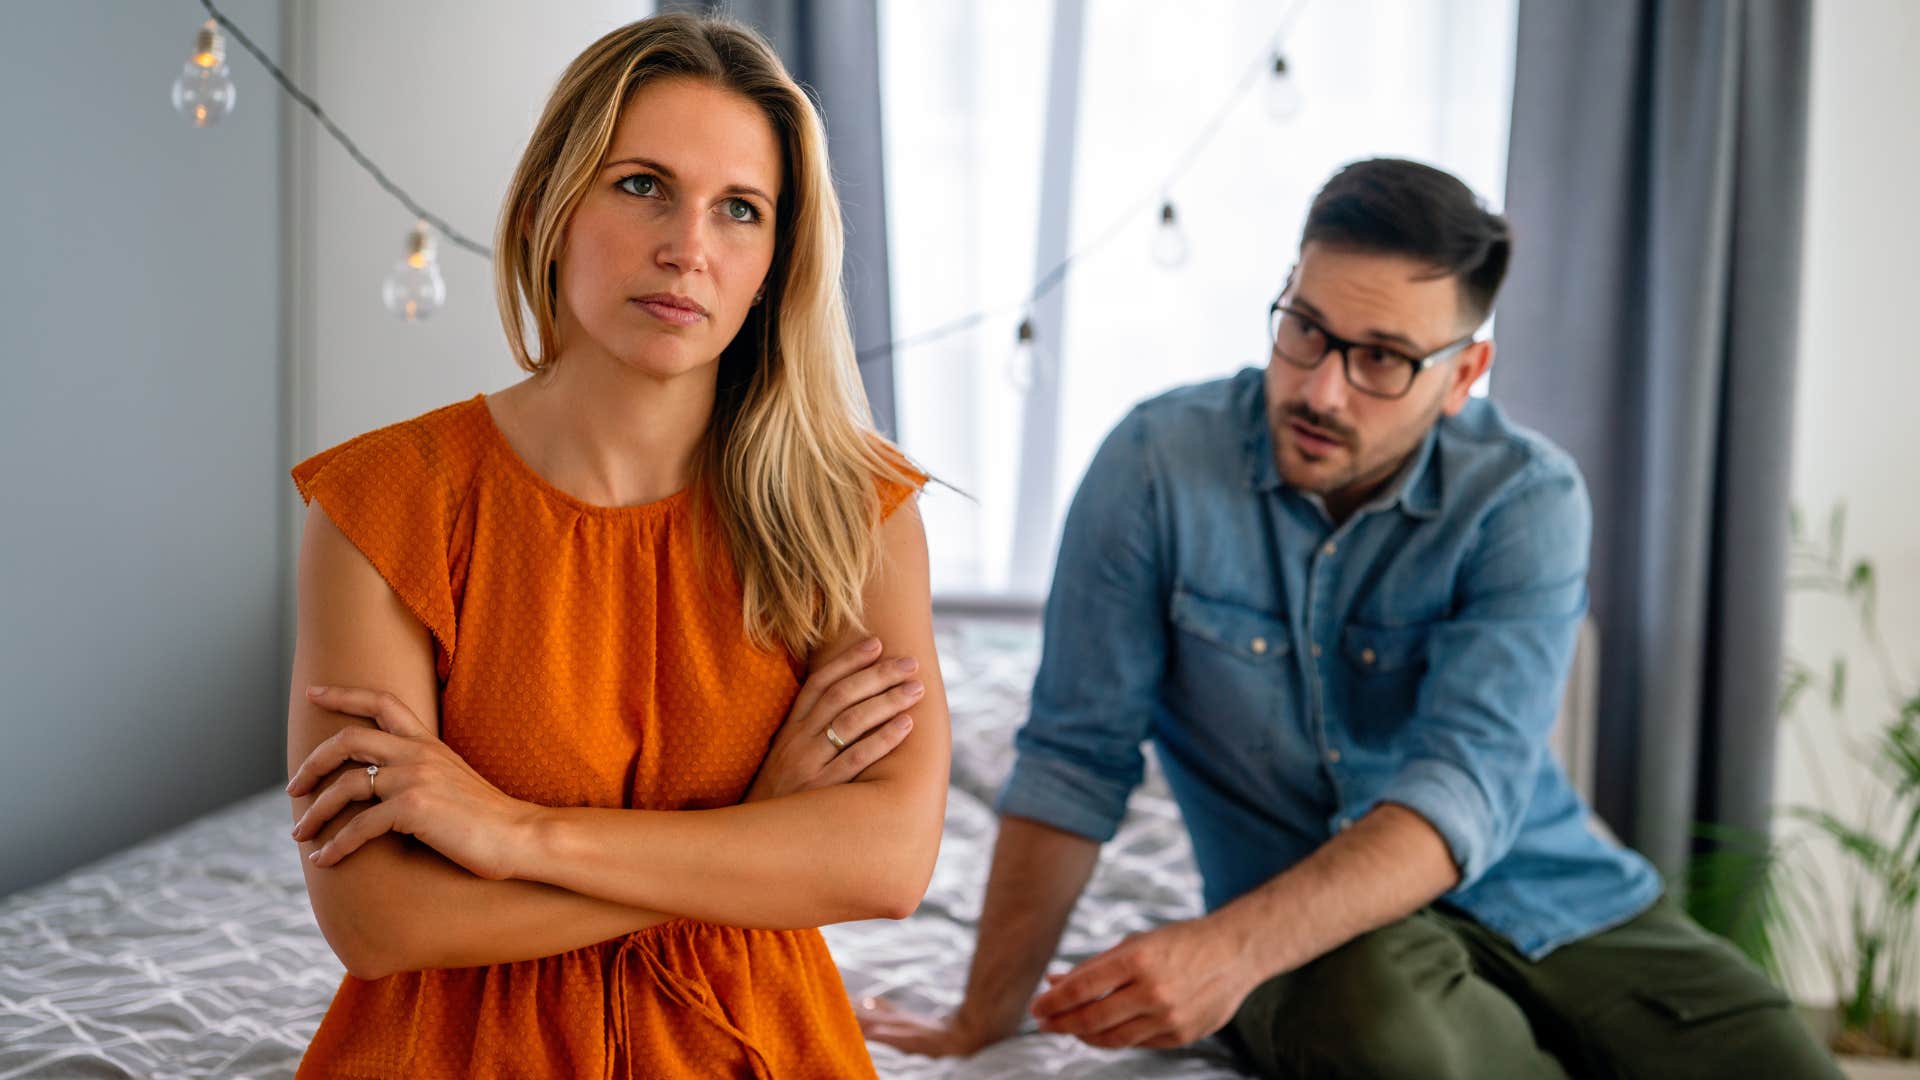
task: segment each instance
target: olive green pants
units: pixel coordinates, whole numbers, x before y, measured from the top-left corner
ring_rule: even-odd
[[[1638,1077],[1839,1078],[1837,1067],[1778,989],[1733,947],[1703,929],[1664,897],[1647,912],[1614,929],[1562,947],[1538,962],[1528,960],[1503,939],[1454,911],[1434,907],[1361,937],[1299,969],[1256,987],[1222,1035],[1254,1072],[1265,1077],[1447,1078]]]

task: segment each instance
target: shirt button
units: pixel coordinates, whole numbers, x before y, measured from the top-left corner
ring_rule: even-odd
[[[1326,754],[1326,758],[1329,763],[1336,764],[1341,760],[1340,752],[1336,749],[1329,749]]]
[[[1322,654],[1321,646],[1317,643],[1311,645],[1310,651],[1312,656],[1316,658],[1320,657]]]
[[[1362,650],[1360,657],[1363,664],[1370,665],[1374,663],[1376,659],[1376,654],[1371,648]]]
[[[1331,556],[1336,553],[1337,549],[1336,543],[1332,541],[1328,541],[1323,547],[1323,555]]]
[[[1257,655],[1264,655],[1268,650],[1268,642],[1264,637],[1256,636],[1250,641],[1249,646],[1252,652]]]

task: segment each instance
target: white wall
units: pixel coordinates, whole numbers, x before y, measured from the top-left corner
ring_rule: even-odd
[[[0,895],[46,880],[283,779],[285,669],[280,664],[281,539],[275,528],[281,472],[282,139],[287,126],[263,71],[234,43],[226,55],[238,88],[235,113],[201,131],[172,110],[169,89],[187,59],[204,12],[198,5],[87,1],[10,6],[0,45],[0,206],[0,458],[7,466],[0,488]],[[267,50],[280,47],[283,14],[276,0],[236,0],[222,9]]]
[[[395,182],[462,232],[490,246],[501,198],[552,85],[568,62],[602,33],[652,12],[651,0],[578,0],[552,5],[496,0],[417,0],[403,5],[364,0],[298,0],[295,10],[301,81],[327,112]],[[379,296],[382,279],[398,258],[413,218],[315,124],[307,121],[294,132],[309,160],[295,203],[295,270],[304,286],[294,330],[299,412],[294,451],[297,458],[372,428],[511,383],[518,377],[496,309],[489,262],[441,241],[438,254],[449,292],[445,308],[421,323],[407,324],[386,313]]]
[[[1912,420],[1920,397],[1920,336],[1911,325],[1920,288],[1920,187],[1920,132],[1913,124],[1915,102],[1920,102],[1920,5],[1907,0],[1825,0],[1814,7],[1810,148],[1793,493],[1808,522],[1822,525],[1831,505],[1846,504],[1848,549],[1876,560],[1881,578],[1881,623],[1892,653],[1909,686],[1920,671],[1920,425]],[[1825,788],[1835,810],[1851,819],[1871,785],[1849,749],[1867,739],[1890,718],[1875,669],[1845,605],[1831,598],[1797,594],[1788,602],[1787,649],[1793,655],[1823,666],[1837,651],[1848,655],[1851,672],[1848,707],[1836,714],[1813,701],[1802,712],[1802,730],[1782,729],[1775,791],[1781,803],[1817,803]],[[1807,997],[1830,999],[1830,993],[1802,982]]]

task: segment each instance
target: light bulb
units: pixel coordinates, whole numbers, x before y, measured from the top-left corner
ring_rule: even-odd
[[[382,292],[385,305],[390,312],[410,322],[423,319],[441,307],[446,297],[446,288],[435,257],[433,243],[425,221],[421,221],[409,232],[405,257],[397,262],[384,281]]]
[[[1273,68],[1267,91],[1269,116],[1276,121],[1286,121],[1299,113],[1303,104],[1302,96],[1297,82],[1291,74],[1285,57],[1276,51],[1273,63]]]
[[[1176,268],[1185,263],[1189,250],[1188,240],[1178,221],[1174,206],[1170,201],[1163,201],[1151,248],[1152,259],[1164,268]]]
[[[1006,372],[1007,381],[1019,392],[1023,394],[1030,390],[1040,370],[1035,341],[1035,331],[1031,315],[1022,319],[1016,333],[1016,345],[1009,359]]]
[[[1056,377],[1056,359],[1051,350],[1045,347],[1037,336],[1032,314],[1028,314],[1022,318],[1016,333],[1016,344],[1008,359],[1006,370],[1006,380],[1020,394],[1028,393],[1035,385],[1049,382]]]
[[[175,110],[191,119],[195,127],[206,127],[218,122],[233,110],[236,100],[236,89],[224,60],[225,41],[214,20],[210,19],[197,31],[194,50],[172,88],[172,100]]]

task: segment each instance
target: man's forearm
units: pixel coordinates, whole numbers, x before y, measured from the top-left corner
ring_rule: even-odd
[[[1029,1000],[1054,953],[1072,911],[1095,866],[1100,846],[1097,842],[1023,818],[1002,817],[964,1000],[955,1019],[984,1044],[1015,1034],[1024,1018]]]
[[[1444,839],[1423,817],[1404,806],[1384,802],[1296,865],[1208,916],[1236,939],[1264,978],[1294,970],[1360,935],[1406,917],[1455,887],[1460,877]]]

